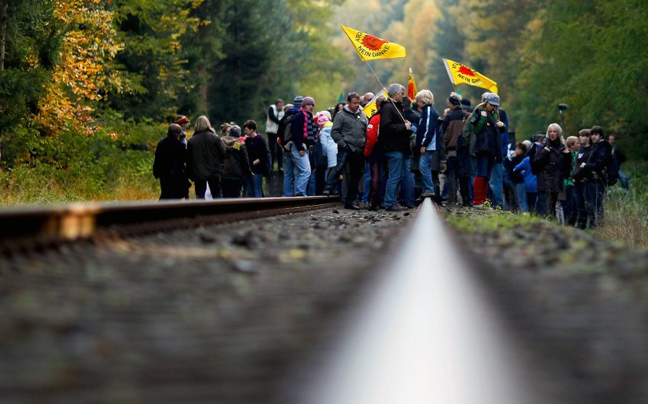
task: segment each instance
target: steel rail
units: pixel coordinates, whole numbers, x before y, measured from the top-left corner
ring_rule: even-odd
[[[327,351],[325,365],[306,380],[298,392],[288,392],[291,399],[298,395],[298,402],[325,404],[439,403],[448,404],[515,404],[557,402],[539,398],[530,381],[531,373],[521,357],[519,348],[478,277],[478,268],[460,251],[430,201],[425,200],[391,261],[374,283],[361,294],[360,303],[339,328],[346,331]]]
[[[88,238],[103,230],[118,226],[129,226],[156,223],[159,226],[149,226],[153,232],[165,229],[163,223],[169,224],[175,221],[174,227],[178,227],[178,221],[200,219],[206,223],[239,220],[293,213],[332,206],[339,201],[339,197],[307,197],[279,198],[253,198],[177,201],[114,203],[77,203],[47,207],[12,208],[0,211],[0,245],[36,238],[55,240],[72,240]]]

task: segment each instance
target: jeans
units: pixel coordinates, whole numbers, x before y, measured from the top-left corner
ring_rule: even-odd
[[[544,191],[539,191],[537,195],[536,204],[535,210],[538,215],[546,217],[556,217],[556,205],[558,196],[558,192]]]
[[[308,184],[307,189],[307,195],[310,196],[315,196],[316,194],[316,171],[312,171],[310,175]]]
[[[503,167],[502,163],[493,163],[492,166],[490,175],[489,186],[492,193],[492,208],[500,207],[504,207],[503,205],[504,201],[503,196]]]
[[[478,152],[476,158],[476,177],[483,177],[488,181],[490,178],[493,169],[494,163],[493,155],[489,152]],[[500,173],[500,183],[501,181],[501,171]]]
[[[574,187],[574,199],[576,218],[576,227],[580,229],[585,229],[587,225],[587,212],[585,206],[585,195],[584,191],[585,187],[585,184],[581,182],[575,182]]]
[[[256,198],[260,198],[264,196],[263,193],[263,174],[253,174],[245,177],[245,193],[246,197]]]
[[[422,192],[435,192],[435,189],[432,178],[431,163],[431,158],[434,152],[426,150],[424,154],[420,156],[419,169],[421,174],[422,186]]]
[[[521,212],[525,213],[529,211],[528,207],[527,198],[526,188],[524,183],[514,183],[514,187],[518,206]]]
[[[371,185],[371,170],[370,165],[368,161],[365,162],[363,179],[364,191],[362,200],[365,204],[369,202],[370,191]]]
[[[604,185],[597,181],[585,183],[584,190],[584,201],[590,230],[601,224],[604,218],[603,202],[604,196]]]
[[[283,187],[284,191],[284,197],[291,197],[295,195],[295,189],[294,185],[295,179],[295,166],[292,159],[292,155],[289,153],[284,153],[285,159],[284,185]]]
[[[396,196],[398,185],[401,180],[403,170],[404,162],[403,152],[394,151],[392,152],[386,152],[385,156],[387,160],[388,170],[388,177],[385,194],[385,206],[387,209],[393,206],[396,202]]]
[[[308,150],[302,157],[294,145],[292,145],[290,150],[295,169],[295,192],[294,196],[307,196],[307,188],[311,175],[311,171]]]
[[[404,156],[401,177],[401,188],[402,198],[407,206],[414,205],[415,201],[415,174],[411,171],[411,167],[413,159],[411,155],[409,156]]]

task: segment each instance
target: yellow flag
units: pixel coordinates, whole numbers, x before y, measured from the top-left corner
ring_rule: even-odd
[[[485,88],[494,93],[498,93],[497,83],[471,68],[457,62],[443,58],[443,62],[450,78],[453,84],[459,84],[463,83],[482,88]]]
[[[413,71],[412,68],[409,68],[408,85],[408,98],[413,102],[415,97],[418,92],[415,80],[413,75]]]
[[[376,113],[378,109],[376,105],[376,101],[379,95],[383,95],[387,99],[388,95],[387,91],[383,88],[383,90],[375,96],[372,99],[362,110],[369,119],[372,116]]]
[[[401,45],[387,41],[369,34],[363,33],[353,29],[343,26],[341,27],[353,45],[361,60],[366,61],[370,60],[396,58],[402,58],[406,57],[406,49]]]

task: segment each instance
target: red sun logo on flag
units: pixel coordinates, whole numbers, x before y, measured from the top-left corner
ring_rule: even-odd
[[[460,66],[458,72],[467,76],[470,76],[475,77],[475,74],[470,69],[465,67],[466,66]]]
[[[390,42],[368,34],[366,34],[362,40],[362,44],[369,49],[372,50],[376,51],[380,49],[383,45],[384,44]]]

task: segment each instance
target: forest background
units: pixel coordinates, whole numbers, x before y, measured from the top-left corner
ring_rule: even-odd
[[[648,120],[643,119],[648,107],[648,23],[648,7],[644,0],[497,0],[395,0],[391,2],[328,0],[85,0],[0,0],[0,203],[5,205],[72,201],[156,199],[160,192],[151,170],[155,144],[166,134],[166,126],[179,113],[194,118],[205,113],[216,127],[226,121],[256,120],[263,131],[266,110],[276,97],[291,100],[297,94],[314,96],[319,110],[334,106],[340,93],[377,91],[381,88],[341,32],[340,24],[402,44],[407,48],[408,58],[370,62],[382,84],[407,81],[407,69],[411,66],[419,89],[430,88],[437,98],[436,108],[441,112],[452,87],[441,61],[443,57],[464,63],[498,82],[502,105],[509,112],[510,128],[520,140],[544,131],[550,122],[561,122],[557,103],[570,105],[564,116],[567,135],[597,124],[620,137],[620,144],[632,162],[644,160],[648,153],[644,135],[648,130]],[[457,88],[474,103],[483,90],[462,85]],[[632,163],[633,178],[641,176],[641,167]]]

